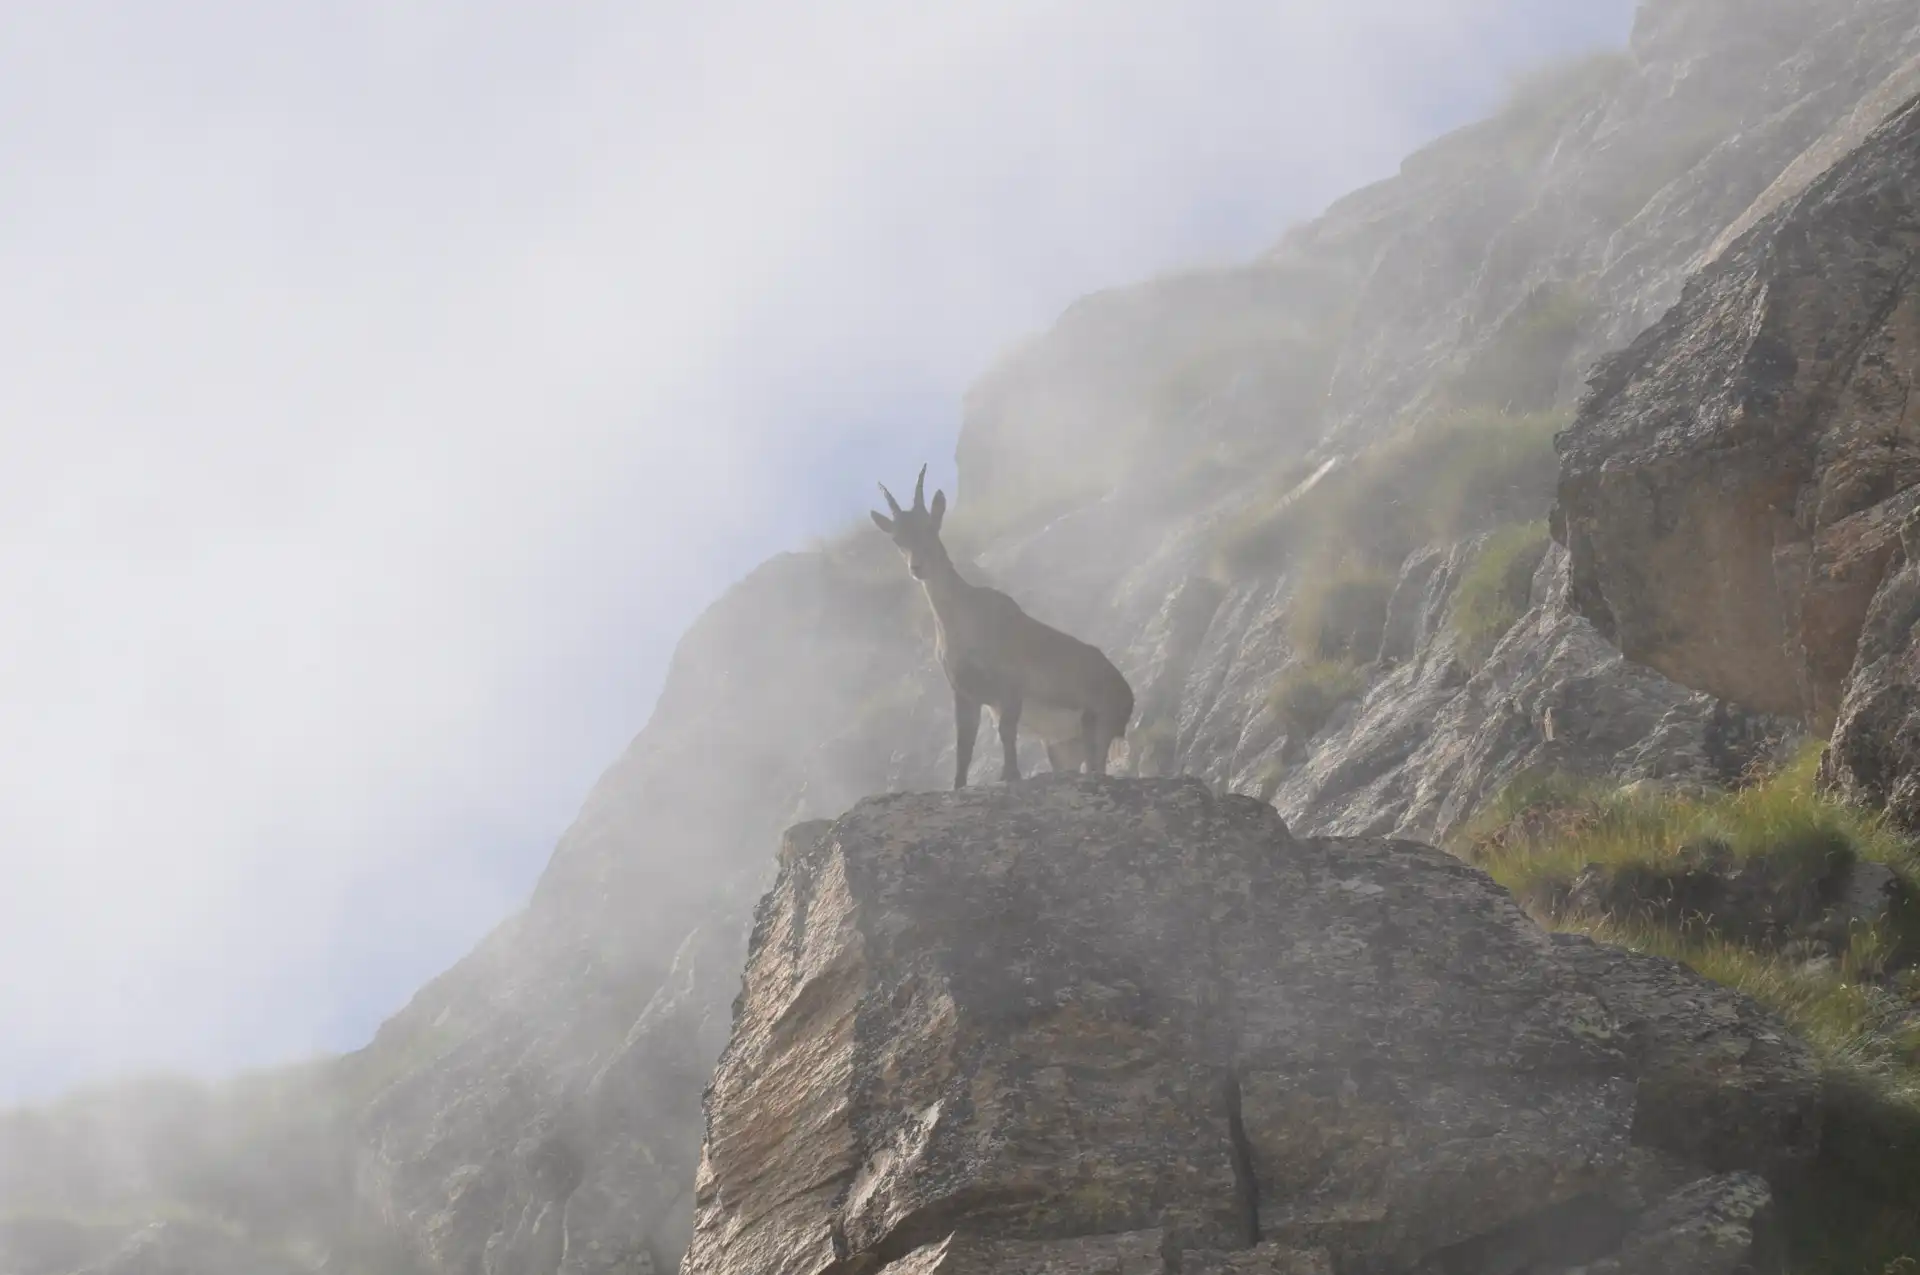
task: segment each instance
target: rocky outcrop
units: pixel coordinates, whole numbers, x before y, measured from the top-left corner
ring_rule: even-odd
[[[1576,425],[1563,438],[1559,522],[1571,560],[1573,604],[1629,656],[1679,681],[1759,709],[1807,715],[1823,731],[1836,717],[1867,611],[1899,543],[1899,525],[1920,503],[1920,431],[1908,402],[1920,349],[1920,293],[1912,279],[1920,256],[1920,101],[1906,106],[1845,160],[1757,224],[1691,285],[1677,307],[1624,352],[1601,363]]]
[[[1299,1271],[1554,1269],[1611,1260],[1617,1270],[1735,1271],[1748,1260],[1769,1202],[1764,1173],[1787,1173],[1816,1151],[1820,1082],[1809,1053],[1748,1001],[1673,964],[1545,935],[1485,876],[1428,847],[1389,840],[1295,839],[1270,806],[1189,781],[1059,779],[956,795],[880,797],[788,837],[777,883],[760,907],[732,1035],[711,1087],[689,1272]]]

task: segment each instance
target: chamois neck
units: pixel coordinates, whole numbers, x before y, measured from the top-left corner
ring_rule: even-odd
[[[962,597],[973,588],[960,575],[949,557],[943,553],[928,563],[928,575],[920,582],[936,614]]]

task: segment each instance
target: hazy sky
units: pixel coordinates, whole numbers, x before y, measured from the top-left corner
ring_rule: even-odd
[[[376,1023],[521,900],[586,788],[644,721],[673,641],[694,613],[756,558],[857,517],[879,477],[900,488],[923,458],[950,476],[959,394],[999,348],[1043,325],[1078,294],[1183,264],[1245,257],[1430,136],[1488,109],[1512,72],[1547,55],[1625,39],[1632,0],[1145,0],[763,3],[71,0],[0,5],[0,971],[0,1102],[139,1067],[222,1069],[362,1043]]]

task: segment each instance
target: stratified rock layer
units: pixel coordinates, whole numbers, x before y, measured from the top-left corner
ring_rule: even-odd
[[[1783,1171],[1814,1151],[1819,1081],[1809,1054],[1749,1002],[1672,964],[1546,936],[1485,876],[1424,845],[1390,840],[1294,839],[1272,807],[1188,781],[1058,779],[1007,788],[865,800],[840,821],[788,838],[778,881],[760,908],[733,1031],[712,1085],[688,1275],[805,1272],[1352,1271],[1597,1261],[1625,1248],[1720,1247],[1724,1270],[1745,1259],[1768,1189],[1751,1171]]]

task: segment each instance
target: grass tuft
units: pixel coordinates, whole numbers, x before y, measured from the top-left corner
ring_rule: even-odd
[[[1516,782],[1466,826],[1455,840],[1457,849],[1523,898],[1544,897],[1589,866],[1658,868],[1679,866],[1688,850],[1707,844],[1723,847],[1735,860],[1768,860],[1796,880],[1825,875],[1847,857],[1887,864],[1909,880],[1920,880],[1920,855],[1876,814],[1820,796],[1812,782],[1820,751],[1815,745],[1771,778],[1731,793],[1703,796],[1669,792],[1636,793],[1551,775],[1528,777]]]

